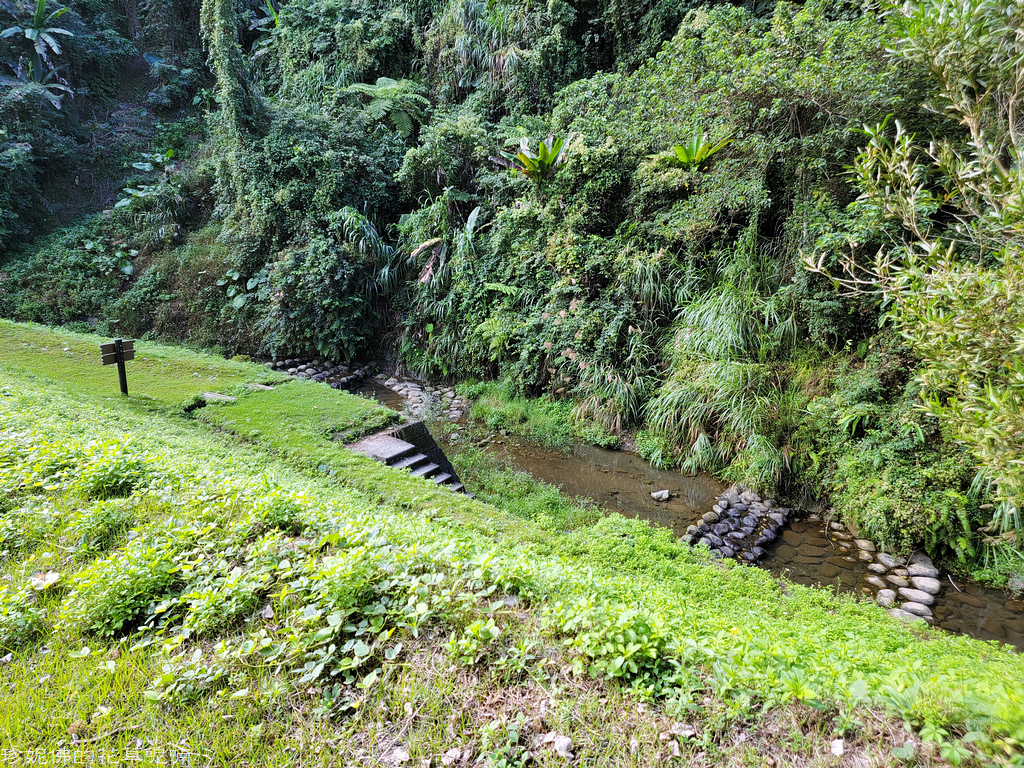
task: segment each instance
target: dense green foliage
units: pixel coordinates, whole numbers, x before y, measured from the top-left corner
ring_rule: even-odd
[[[968,570],[997,552],[1000,562],[1019,569],[1020,435],[1018,261],[1022,192],[1018,156],[1021,104],[1020,0],[930,1],[898,7],[838,3],[555,0],[539,5],[513,0],[290,0],[177,0],[113,5],[76,0],[6,7],[0,50],[13,69],[0,84],[0,244],[0,315],[186,342],[232,353],[364,358],[392,348],[399,364],[427,376],[494,381],[476,415],[502,428],[606,443],[632,433],[642,454],[661,466],[710,471],[792,496],[822,498],[886,547],[924,549]],[[57,28],[34,47],[24,29]],[[891,320],[904,343],[879,332]]]

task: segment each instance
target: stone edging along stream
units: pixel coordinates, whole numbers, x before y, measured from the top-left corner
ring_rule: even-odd
[[[764,556],[794,512],[791,508],[776,506],[773,499],[762,499],[757,493],[735,484],[720,495],[711,511],[707,513],[681,537],[684,543],[709,547],[713,556],[734,559],[753,565]],[[942,590],[938,569],[926,555],[917,552],[908,559],[877,551],[873,543],[864,539],[856,539],[839,522],[829,524],[828,537],[851,559],[856,558],[867,563],[869,574],[861,587],[896,618],[933,620],[932,607]],[[401,396],[410,415],[420,419],[431,409],[456,422],[469,411],[469,403],[451,387],[436,387],[407,376],[400,379],[377,374],[374,378],[377,383]],[[293,358],[265,364],[270,368],[329,385],[336,389],[356,389],[372,376],[369,366],[352,370],[347,366],[326,360]]]
[[[776,506],[772,499],[765,500],[749,489],[735,484],[720,495],[711,512],[706,513],[698,523],[689,527],[681,539],[693,546],[704,544],[717,557],[731,558],[753,564],[763,556],[793,512],[790,508]],[[924,553],[915,553],[908,559],[877,551],[873,543],[865,539],[856,539],[837,521],[829,525],[828,537],[852,559],[855,549],[857,559],[866,562],[870,575],[866,577],[864,591],[872,594],[875,600],[897,618],[932,620],[932,607],[942,588],[938,570]]]

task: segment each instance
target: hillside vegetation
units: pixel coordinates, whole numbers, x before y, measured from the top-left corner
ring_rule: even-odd
[[[398,366],[431,377],[495,381],[492,396],[554,400],[567,432],[610,442],[609,433],[627,436],[656,465],[708,471],[802,501],[822,500],[865,535],[893,550],[925,549],[951,568],[1020,587],[1021,398],[1019,254],[1024,240],[1020,154],[1024,7],[1019,0],[924,0],[909,3],[556,0],[540,5],[514,0],[174,0],[5,3],[0,52],[11,68],[0,80],[0,315],[248,355],[365,358],[387,353]]]
[[[191,410],[155,402],[156,382],[143,382],[129,399],[88,392],[80,376],[97,362],[67,357],[56,371],[52,341],[72,349],[81,337],[3,323],[4,343],[21,349],[19,363],[0,367],[0,552],[0,645],[6,654],[0,704],[7,747],[22,751],[140,752],[151,763],[219,765],[564,765],[723,765],[855,765],[1019,763],[1024,727],[1024,673],[1018,653],[891,620],[876,605],[776,581],[764,571],[716,561],[673,541],[667,532],[613,515],[570,532],[529,522],[344,451],[331,434],[374,424],[383,409],[361,399],[303,382],[278,383],[272,392],[230,384],[238,400]],[[168,362],[165,384],[199,393],[210,385],[193,373],[266,381],[265,369],[140,345],[140,357]],[[287,411],[288,394],[305,402],[314,390],[331,414]]]

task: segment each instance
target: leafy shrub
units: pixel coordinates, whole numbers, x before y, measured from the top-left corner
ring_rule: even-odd
[[[44,624],[45,611],[37,605],[35,594],[27,585],[18,591],[6,584],[0,586],[0,649],[5,653],[17,650],[42,632]]]
[[[64,535],[77,542],[78,549],[86,554],[99,553],[111,548],[118,540],[134,523],[137,517],[136,502],[123,499],[102,500],[78,510],[69,517],[67,526],[64,530]]]
[[[60,516],[50,500],[30,499],[24,502],[22,506],[0,514],[0,560],[32,551],[59,527]]]
[[[175,551],[167,544],[152,543],[140,538],[108,557],[94,562],[75,575],[70,582],[71,591],[65,599],[61,613],[61,624],[105,637],[113,637],[133,629],[146,614],[176,583],[178,567],[174,559]]]
[[[191,635],[202,635],[211,633],[229,625],[239,618],[250,613],[257,607],[262,593],[269,579],[269,574],[237,566],[228,573],[200,584],[182,595],[180,600],[188,605],[188,612],[182,624],[182,630]]]
[[[108,440],[102,443],[90,446],[84,463],[77,467],[74,479],[69,486],[70,492],[94,499],[105,499],[129,496],[146,480],[150,473],[149,458],[135,454],[136,449],[131,442],[125,441]]]

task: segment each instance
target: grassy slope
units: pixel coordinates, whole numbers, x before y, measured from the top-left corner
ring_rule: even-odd
[[[714,564],[639,523],[612,518],[569,533],[513,517],[347,453],[330,435],[361,421],[380,423],[379,407],[304,382],[242,395],[235,404],[207,406],[189,420],[151,406],[187,402],[214,377],[229,392],[268,374],[255,367],[161,349],[160,393],[110,404],[106,391],[90,392],[88,339],[3,323],[0,333],[18,355],[0,363],[0,429],[7,431],[0,455],[0,480],[11,497],[5,536],[0,627],[9,633],[13,616],[37,615],[39,636],[17,648],[0,693],[6,747],[56,749],[84,737],[107,749],[123,749],[140,737],[199,756],[199,763],[395,764],[403,755],[436,760],[453,748],[496,765],[531,748],[542,762],[563,763],[551,745],[533,745],[532,737],[550,730],[568,734],[586,764],[646,765],[680,752],[691,764],[763,764],[766,753],[785,764],[809,761],[835,765],[827,743],[844,732],[853,757],[888,765],[905,737],[899,717],[924,727],[924,736],[975,729],[996,741],[987,750],[1010,753],[1024,732],[1024,665],[1017,653],[892,622],[877,607],[774,581],[760,570]],[[301,679],[319,631],[328,631],[340,650],[358,634],[302,612],[324,605],[324,590],[353,582],[333,565],[358,543],[361,561],[387,557],[438,580],[411,586],[383,567],[353,608],[382,616],[404,647],[392,659],[376,647],[353,678]],[[178,573],[151,596],[173,603],[149,647],[107,632],[97,619],[116,611],[117,597],[95,585],[120,582],[133,548],[145,543],[170,548]],[[107,467],[124,468],[141,455],[140,482],[127,501],[131,517],[99,551],[82,551],[82,521],[95,519]],[[33,574],[60,572],[59,583],[19,604],[12,597]],[[34,490],[29,480],[57,452],[70,471]],[[210,632],[184,636],[181,626],[196,626],[209,606],[231,618]],[[266,663],[242,645],[261,636],[288,651]],[[231,592],[229,565],[264,579],[248,592]],[[394,606],[427,606],[422,625]],[[147,597],[126,623],[133,626],[153,611]],[[380,681],[363,690],[356,685],[375,668]],[[482,636],[491,619],[503,633],[491,641]],[[276,611],[272,621],[254,614],[265,603]],[[189,664],[198,648],[206,679]],[[174,687],[185,679],[198,689],[189,696]],[[165,663],[173,681],[153,683]],[[649,702],[637,711],[627,690]],[[225,594],[242,600],[236,616]],[[89,656],[71,657],[86,644]]]

